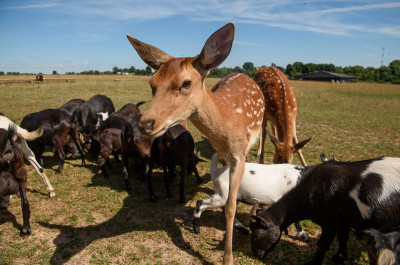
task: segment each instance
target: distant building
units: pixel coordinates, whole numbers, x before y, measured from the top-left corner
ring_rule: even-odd
[[[323,71],[321,72],[317,72],[309,74],[297,75],[293,77],[294,80],[298,80],[317,81],[336,82],[355,82],[359,81],[357,76],[352,76],[344,74]]]

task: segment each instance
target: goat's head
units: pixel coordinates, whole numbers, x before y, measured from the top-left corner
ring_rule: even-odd
[[[274,224],[274,223],[271,219],[267,217],[263,217],[259,215],[252,215],[250,224],[251,234],[251,248],[252,252],[256,257],[260,259],[264,259],[267,253],[274,248],[279,241],[281,236],[281,231],[279,225]]]
[[[372,265],[391,265],[398,264],[399,260],[396,260],[396,256],[392,248],[390,241],[386,235],[374,229],[366,230],[367,239],[367,243],[369,262]]]
[[[310,138],[302,141],[294,145],[293,145],[292,141],[289,143],[284,143],[279,141],[273,134],[268,131],[267,130],[270,139],[273,144],[274,144],[275,148],[275,155],[273,159],[273,163],[276,164],[289,163],[290,165],[293,161],[294,153],[300,149],[312,139]]]
[[[97,131],[101,126],[101,125],[109,116],[108,112],[98,112],[97,115],[97,122],[95,127]]]
[[[1,129],[0,130],[0,149],[1,147],[0,154],[0,169],[3,170],[7,170],[11,162],[16,158],[17,154],[15,148],[15,143],[13,140],[13,138],[16,132],[16,126],[14,125],[10,125],[8,129],[9,130]]]

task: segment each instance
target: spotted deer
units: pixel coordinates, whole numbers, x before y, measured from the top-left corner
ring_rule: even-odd
[[[169,128],[183,121],[188,119],[206,136],[219,154],[230,166],[230,179],[228,200],[225,206],[226,228],[224,264],[233,264],[232,248],[233,224],[236,208],[236,201],[238,190],[244,171],[246,156],[250,147],[256,140],[260,131],[264,114],[265,104],[264,97],[255,81],[241,73],[233,73],[218,82],[210,91],[205,85],[205,79],[209,71],[219,66],[227,57],[231,51],[235,30],[234,23],[228,23],[209,37],[199,55],[194,57],[176,58],[151,45],[139,41],[128,35],[127,37],[142,59],[151,67],[158,70],[149,81],[154,97],[143,114],[140,122],[140,126],[143,133],[155,137],[160,136]]]
[[[303,141],[299,143],[296,134],[296,126],[297,104],[293,89],[287,77],[278,69],[274,67],[263,67],[258,70],[254,76],[254,80],[259,86],[264,94],[265,104],[265,110],[261,133],[259,151],[258,149],[259,163],[264,164],[264,145],[267,132],[267,121],[270,121],[274,135],[268,132],[271,140],[275,147],[275,155],[273,161],[275,163],[292,163],[294,154],[296,150],[303,166],[307,165],[300,149],[312,138]]]

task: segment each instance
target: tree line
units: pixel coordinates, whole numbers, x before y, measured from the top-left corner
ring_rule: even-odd
[[[371,67],[355,66],[342,67],[331,64],[320,64],[296,62],[292,64],[289,64],[284,68],[273,63],[270,65],[278,68],[290,78],[292,78],[297,75],[308,74],[316,72],[324,71],[356,76],[357,76],[359,81],[400,84],[400,60],[394,60],[387,66],[382,66],[378,68]],[[240,67],[230,68],[224,67],[211,70],[209,76],[212,77],[223,77],[234,72],[238,72],[243,73],[251,77],[253,77],[257,69],[252,62],[246,62],[241,69]]]
[[[292,78],[297,75],[306,74],[322,71],[332,72],[350,75],[357,76],[359,81],[400,84],[400,60],[394,60],[387,66],[382,66],[378,68],[370,67],[364,67],[359,65],[346,67],[336,66],[333,64],[320,64],[296,62],[289,64],[284,68],[273,63],[270,65],[278,68],[290,78]],[[66,74],[98,75],[103,74],[122,74],[145,75],[150,75],[153,73],[151,68],[148,66],[144,69],[138,69],[133,66],[129,68],[119,68],[116,66],[110,71],[87,70],[78,73],[72,72],[67,72]],[[239,72],[247,75],[253,77],[258,68],[251,62],[245,62],[242,67],[237,66],[233,68],[223,67],[210,70],[209,77],[215,77],[222,78],[234,72]],[[19,75],[19,72],[7,72],[6,75]],[[59,74],[55,70],[51,73],[54,75]],[[0,70],[0,75],[4,75],[6,74]]]

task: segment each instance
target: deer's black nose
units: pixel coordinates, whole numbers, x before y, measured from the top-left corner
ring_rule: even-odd
[[[147,120],[149,121],[141,122],[139,124],[139,128],[142,133],[147,134],[151,134],[153,130],[153,126],[155,122],[154,120]]]

